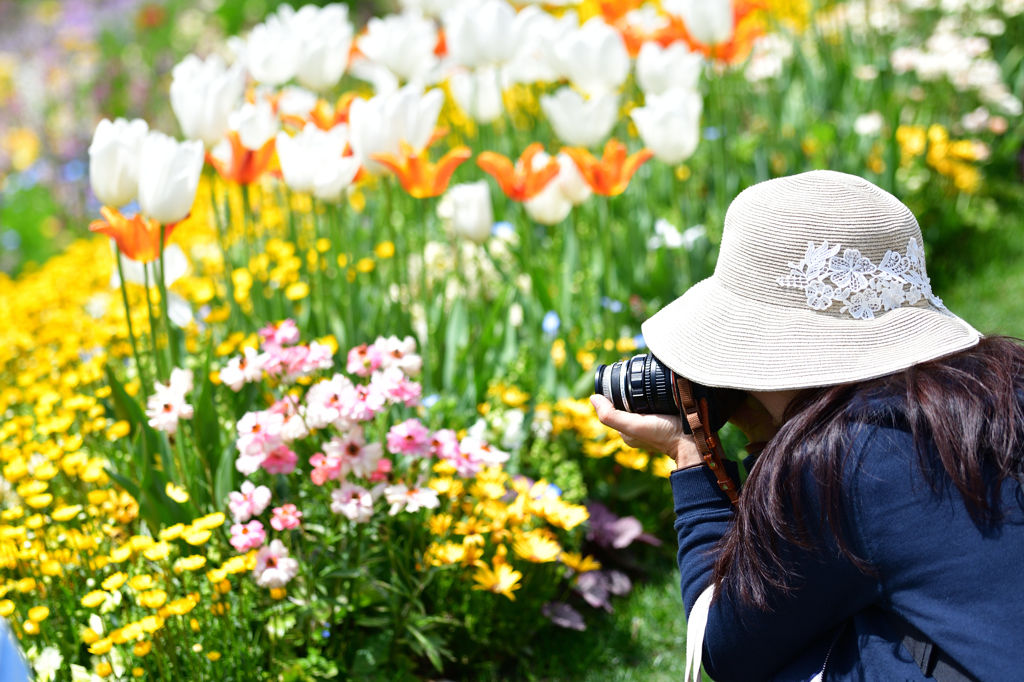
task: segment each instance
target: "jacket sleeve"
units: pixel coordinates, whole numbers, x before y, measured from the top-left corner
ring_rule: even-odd
[[[797,589],[790,593],[773,595],[771,611],[764,611],[736,602],[726,590],[712,605],[705,634],[703,661],[708,674],[718,682],[767,680],[812,643],[840,623],[877,600],[880,588],[877,579],[862,572],[838,551],[827,528],[814,528],[811,521],[811,533],[825,537],[824,547],[812,556],[792,546],[780,548],[791,567]],[[678,557],[684,606],[688,615],[697,598],[710,581],[714,560],[713,547],[726,533],[734,513],[728,498],[720,491],[710,470],[702,466],[674,472],[671,478],[677,517],[676,523],[679,545]],[[855,554],[870,561],[870,557],[861,551],[854,531],[846,538]],[[821,518],[816,509],[817,490],[810,490],[807,499],[812,502],[809,519]],[[857,438],[853,460],[875,439]],[[847,526],[855,524],[855,519],[847,519]]]

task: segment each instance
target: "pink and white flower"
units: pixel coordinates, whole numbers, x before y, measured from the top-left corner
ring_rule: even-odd
[[[246,413],[237,423],[237,428],[239,436],[235,443],[240,455],[236,462],[236,469],[245,475],[251,475],[258,469],[266,455],[282,444],[281,430],[284,423],[284,417],[279,413],[268,411]]]
[[[335,457],[329,457],[322,453],[317,453],[310,458],[310,464],[314,467],[310,475],[312,482],[316,485],[321,486],[325,484],[327,480],[337,480],[341,474],[340,460]]]
[[[408,407],[414,407],[418,405],[422,394],[422,388],[420,384],[412,380],[398,367],[390,367],[382,371],[375,372],[371,381],[378,391],[383,394],[388,402],[392,404],[401,403]]]
[[[343,436],[334,438],[324,445],[323,449],[327,459],[337,462],[339,476],[343,477],[350,473],[363,478],[371,476],[378,468],[378,464],[383,454],[383,449],[381,443],[366,443],[362,427],[355,427]]]
[[[257,520],[253,520],[245,524],[239,523],[234,524],[230,529],[231,535],[229,542],[238,552],[245,552],[262,546],[266,539],[266,533],[263,524]]]
[[[418,419],[412,418],[391,427],[388,432],[386,438],[389,451],[395,454],[403,454],[407,456],[414,456],[423,457],[429,455],[431,448],[431,433]]]
[[[422,369],[422,358],[416,354],[416,340],[410,336],[400,339],[395,335],[387,338],[378,337],[374,345],[379,348],[383,356],[382,364],[383,368],[397,367],[410,377],[419,374]]]
[[[409,488],[404,484],[398,484],[384,488],[385,499],[391,506],[388,515],[393,516],[401,511],[416,512],[422,508],[433,509],[439,506],[438,494],[435,490],[424,487]]]
[[[347,377],[341,374],[335,374],[331,379],[318,382],[311,387],[305,396],[306,408],[305,420],[309,428],[320,429],[332,424],[339,428],[344,429],[351,425],[342,419],[342,411],[346,400],[352,392],[353,384]]]
[[[237,393],[245,383],[252,383],[261,381],[267,360],[267,355],[260,353],[252,347],[245,347],[242,355],[233,357],[229,361],[227,366],[219,372],[220,380]]]
[[[352,348],[348,352],[346,370],[355,375],[364,377],[369,376],[381,366],[384,360],[382,350],[375,344],[363,344]]]
[[[509,453],[499,450],[481,439],[471,436],[467,436],[460,441],[460,450],[471,458],[488,466],[494,466],[507,462],[510,456]]]
[[[253,573],[257,586],[268,588],[282,588],[297,575],[299,568],[298,561],[290,557],[287,549],[279,539],[275,539],[269,545],[260,549],[256,556],[256,564]]]
[[[440,459],[453,461],[459,456],[459,440],[455,431],[451,429],[442,429],[433,433],[431,440],[431,453]]]
[[[382,412],[386,405],[386,398],[377,385],[372,384],[368,386],[362,385],[356,385],[344,395],[341,411],[341,417],[355,423],[369,421],[373,419],[378,413]]]
[[[297,454],[286,446],[282,445],[276,448],[265,456],[261,463],[262,468],[271,474],[290,474],[295,470],[298,458]]]
[[[265,486],[255,486],[251,481],[244,481],[241,486],[240,491],[233,491],[229,493],[228,506],[234,520],[239,523],[244,523],[248,521],[254,516],[260,515],[269,505],[271,498],[271,491]]]
[[[298,342],[300,338],[300,332],[294,320],[288,318],[276,323],[271,323],[259,331],[260,336],[263,338],[265,343],[280,346],[292,345]]]
[[[386,458],[382,458],[377,463],[376,470],[370,474],[369,479],[371,482],[378,483],[386,481],[393,467],[391,460]]]
[[[275,530],[280,531],[288,530],[298,528],[301,524],[301,519],[304,513],[297,509],[296,505],[292,504],[286,504],[281,507],[274,508],[272,517],[270,523]]]
[[[179,419],[191,420],[195,412],[192,405],[186,403],[187,395],[193,388],[193,371],[174,367],[167,385],[156,382],[155,391],[147,400],[146,414],[149,418],[148,424],[155,429],[173,435],[177,432]]]
[[[268,373],[278,378],[285,383],[291,383],[300,377],[308,375],[320,370],[330,369],[333,365],[332,353],[329,347],[314,341],[309,346],[301,345],[289,347],[283,347],[272,345],[265,345],[267,360],[264,367]]]
[[[331,492],[332,502],[330,506],[331,511],[344,516],[353,522],[362,523],[369,521],[373,514],[373,499],[371,493],[361,486],[346,481],[342,483],[340,487]]]

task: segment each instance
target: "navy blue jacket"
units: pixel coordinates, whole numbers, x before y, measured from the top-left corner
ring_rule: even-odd
[[[704,668],[716,682],[805,682],[821,669],[829,651],[825,681],[926,681],[890,626],[882,610],[894,611],[920,630],[981,682],[1024,681],[1024,494],[1016,480],[1003,485],[1004,521],[994,528],[981,528],[972,521],[959,495],[935,458],[937,489],[924,478],[909,430],[892,421],[857,426],[845,468],[843,521],[850,550],[873,566],[875,575],[864,574],[837,550],[821,514],[810,514],[810,530],[825,538],[825,549],[812,555],[798,550],[791,551],[799,588],[791,595],[776,595],[771,613],[740,605],[725,592],[711,607],[704,644]],[[671,479],[676,508],[682,593],[687,615],[702,590],[709,584],[713,561],[712,547],[722,538],[734,515],[728,499],[718,488],[709,469],[703,466],[673,472]],[[809,475],[804,483],[808,501],[817,500],[817,491]]]

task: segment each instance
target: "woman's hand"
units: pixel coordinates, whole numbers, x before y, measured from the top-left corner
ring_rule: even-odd
[[[635,414],[617,410],[609,400],[600,395],[592,395],[591,401],[597,413],[598,419],[605,425],[618,431],[627,445],[653,453],[663,453],[674,459],[679,469],[704,463],[693,437],[684,432],[680,417],[653,414],[649,415]]]

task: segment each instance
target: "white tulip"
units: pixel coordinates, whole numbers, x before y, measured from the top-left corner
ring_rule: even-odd
[[[107,206],[118,207],[131,202],[137,195],[142,146],[143,141],[148,131],[148,124],[142,119],[127,120],[119,118],[113,122],[104,118],[96,128],[89,150],[90,164],[89,168],[90,182],[94,194],[100,202]]]
[[[592,189],[583,176],[574,160],[565,153],[561,152],[556,157],[561,168],[556,180],[562,193],[576,206],[581,205],[592,196]]]
[[[440,17],[447,11],[460,3],[461,0],[399,0],[399,4],[403,10],[410,11],[419,12],[428,17]]]
[[[313,5],[305,5],[295,15],[292,22],[292,28],[297,37],[299,45],[299,55],[296,78],[305,86],[318,91],[329,90],[337,85],[347,66],[353,38],[353,29],[348,17],[348,8],[345,4],[333,3],[320,8]]]
[[[313,177],[313,194],[316,198],[327,201],[336,202],[340,200],[342,192],[346,190],[352,183],[360,168],[360,161],[355,156],[338,156],[327,160]]]
[[[593,17],[580,28],[565,35],[551,48],[554,66],[577,87],[589,95],[615,93],[622,85],[628,76],[630,65],[630,58],[621,34],[603,21],[602,17]]]
[[[263,98],[258,98],[255,104],[246,102],[241,108],[231,113],[229,117],[229,128],[233,131],[238,133],[239,139],[243,147],[255,151],[260,149],[269,141],[274,138],[279,128],[278,118],[274,113],[270,102]]]
[[[302,131],[293,137],[283,132],[278,133],[276,139],[276,147],[285,183],[293,192],[311,193],[314,189],[314,179],[319,171],[331,160],[341,158],[347,141],[347,125],[337,125],[329,131],[323,131],[312,123],[307,123]]]
[[[538,194],[523,203],[523,205],[528,215],[538,223],[551,226],[559,223],[567,217],[571,211],[573,203],[562,190],[556,175]],[[534,156],[532,162],[532,170],[538,171],[546,166],[551,157],[545,152],[541,151]]]
[[[248,69],[256,81],[262,84],[276,86],[283,84],[295,76],[298,69],[302,46],[291,25],[295,12],[289,5],[282,5],[276,14],[269,15],[264,22],[254,27],[246,40],[244,58]]]
[[[693,154],[700,142],[700,121],[703,105],[701,95],[694,91],[675,87],[661,95],[651,95],[647,97],[645,106],[633,109],[630,114],[645,145],[653,151],[655,157],[668,164],[674,165],[680,163]]]
[[[444,94],[440,89],[433,89],[422,95],[422,89],[414,85],[407,85],[393,94],[376,96],[368,100],[356,99],[351,106],[349,116],[350,143],[354,154],[367,171],[378,175],[388,172],[386,168],[371,159],[371,155],[377,153],[388,153],[396,155],[401,153],[400,143],[404,141],[417,153],[423,150],[429,143],[444,101]]]
[[[458,71],[452,74],[449,79],[449,87],[452,96],[458,106],[465,111],[476,121],[482,123],[490,123],[501,117],[504,109],[498,70],[492,67],[484,67],[472,72]]]
[[[220,55],[213,54],[204,61],[193,55],[189,55],[173,68],[170,89],[171,106],[185,138],[201,140],[210,148],[224,136],[228,128],[228,118],[244,91],[246,74],[242,64],[237,63],[228,69]]]
[[[180,142],[162,133],[153,131],[147,134],[142,145],[142,160],[138,185],[138,202],[143,213],[149,217],[165,224],[178,222],[188,216],[192,208],[204,162],[204,146],[199,140]]]
[[[518,13],[513,6],[504,0],[466,0],[444,15],[445,36],[448,53],[455,63],[471,68],[486,66],[500,66],[512,59],[519,47],[525,42],[533,24],[544,13],[536,7],[529,7]]]
[[[641,46],[636,63],[636,75],[638,83],[646,95],[661,94],[674,87],[696,90],[702,70],[703,58],[699,53],[691,52],[683,41],[677,41],[665,48],[653,41],[648,41]]]
[[[611,132],[618,118],[618,96],[611,94],[595,95],[586,100],[577,92],[569,87],[562,87],[552,95],[541,97],[540,104],[559,139],[566,144],[573,146],[593,147],[604,141]]]
[[[431,70],[437,61],[434,51],[437,45],[438,36],[434,23],[416,12],[407,12],[379,18],[371,18],[367,25],[366,33],[356,39],[359,50],[369,59],[386,67],[399,78],[406,81],[416,80]]]
[[[488,181],[482,180],[471,183],[463,183],[452,186],[442,198],[437,207],[437,215],[459,236],[480,244],[484,243],[490,236],[494,220]]]
[[[552,46],[558,44],[562,38],[576,30],[579,26],[578,17],[575,11],[570,10],[558,18],[543,12],[531,22],[529,31],[524,35],[522,43],[511,60],[502,69],[504,84],[546,82],[558,80],[561,76],[554,65],[557,61],[553,54]]]
[[[289,115],[302,118],[306,118],[315,107],[319,98],[316,94],[304,88],[291,86],[283,88],[277,102],[277,111],[280,116]],[[257,100],[261,91],[257,88]],[[266,95],[269,99],[269,91]]]
[[[731,0],[667,0],[663,4],[664,9],[669,13],[679,16],[683,21],[690,35],[698,41],[707,45],[715,45],[727,42],[732,38],[734,30],[734,21],[733,4]]]

